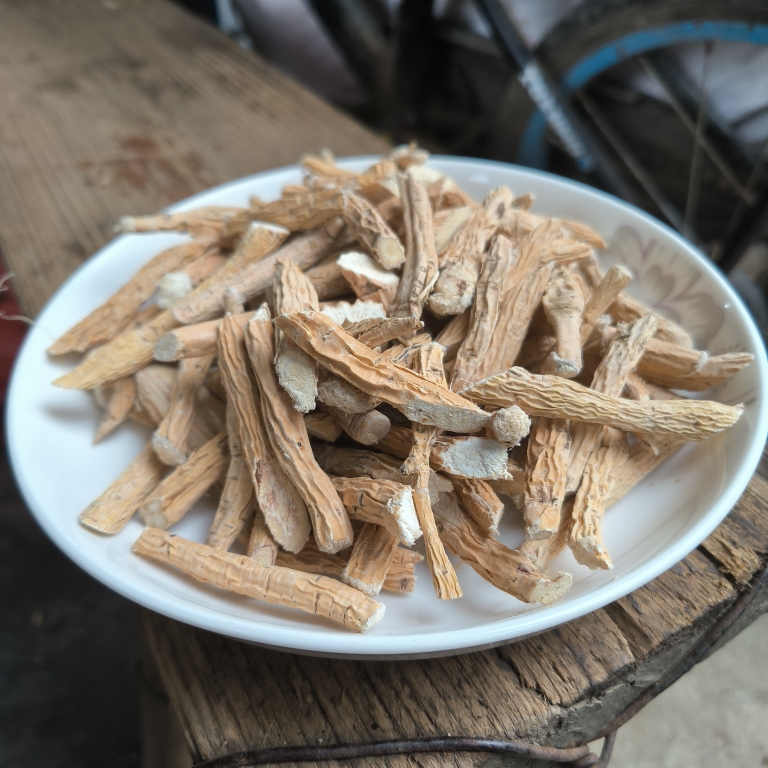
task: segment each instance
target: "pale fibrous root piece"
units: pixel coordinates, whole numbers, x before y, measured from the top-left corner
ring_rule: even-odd
[[[395,269],[401,266],[405,259],[405,253],[403,247],[398,238],[376,209],[373,204],[364,198],[352,193],[343,192],[341,213],[348,228],[353,237],[371,253],[381,266],[388,270]]]
[[[436,438],[430,457],[431,464],[436,471],[444,472],[453,477],[490,480],[507,479],[507,445],[492,438],[469,436],[441,436]]]
[[[560,268],[553,272],[542,298],[542,302],[546,316],[553,328],[556,340],[555,349],[551,352],[542,365],[542,372],[556,375],[566,378],[574,378],[582,369],[582,356],[580,331],[582,314],[585,304],[585,289],[576,273],[565,268]]]
[[[476,381],[475,373],[486,354],[490,346],[499,316],[501,299],[504,293],[508,273],[515,257],[514,250],[511,242],[503,236],[496,236],[493,240],[491,248],[483,262],[476,287],[475,300],[470,310],[469,328],[456,354],[455,363],[451,374],[450,387],[454,392]]]
[[[321,302],[347,296],[350,292],[350,284],[343,275],[341,269],[336,261],[336,254],[332,257],[306,270],[305,275],[313,285]]]
[[[152,436],[152,445],[160,460],[170,466],[179,466],[187,460],[188,440],[195,416],[196,394],[199,388],[203,383],[214,357],[210,355],[203,358],[188,358],[181,361],[171,394],[169,410]]]
[[[506,215],[499,224],[499,230],[513,237],[522,237],[532,231],[543,222],[550,221],[549,217],[530,213],[526,208],[525,203],[519,205],[516,199],[515,204],[509,209]],[[605,249],[606,244],[603,238],[593,229],[587,225],[572,220],[555,218],[551,220],[563,234],[571,237],[575,240],[597,249]]]
[[[483,428],[490,419],[489,415],[445,387],[435,384],[427,379],[392,363],[356,340],[341,328],[320,313],[303,312],[289,316],[283,315],[275,319],[275,323],[299,346],[328,370],[353,384],[360,389],[387,402],[413,421],[459,432],[476,432]]]
[[[595,371],[591,385],[592,390],[614,397],[620,397],[628,377],[642,358],[656,328],[656,319],[652,316],[647,316],[636,321],[620,336],[614,340]],[[597,441],[602,433],[602,429],[598,424],[582,424],[572,425],[571,433],[572,443],[566,487],[566,491],[576,491],[582,476],[583,471]]]
[[[482,256],[499,223],[512,205],[513,195],[506,187],[500,187],[487,195],[480,208],[473,212],[464,225],[458,229],[440,256],[440,273],[428,302],[430,310],[437,316],[454,315],[462,313],[470,307],[480,271]]]
[[[266,432],[263,416],[250,370],[243,329],[232,315],[222,321],[219,336],[219,362],[228,396],[228,404],[235,412],[242,450],[247,461],[258,504],[277,543],[288,551],[297,552],[304,546],[310,534],[310,520],[306,506],[292,480],[292,473],[287,474],[275,456]],[[263,307],[255,315],[269,318],[268,311]],[[274,371],[270,360],[269,369]]]
[[[420,319],[413,317],[390,317],[388,318],[373,318],[360,321],[356,323],[350,323],[343,326],[346,331],[356,339],[372,349],[401,336],[408,336],[412,333],[421,330],[425,325]]]
[[[302,415],[292,407],[288,396],[280,386],[272,364],[274,331],[270,322],[254,319],[248,323],[248,351],[258,386],[259,398],[264,424],[273,451],[284,472],[292,479],[308,510],[315,538],[321,550],[333,553],[352,545],[353,532],[345,509],[329,478],[320,468],[314,458]]]
[[[191,455],[185,464],[175,469],[148,495],[139,508],[139,512],[145,525],[165,529],[178,522],[225,472],[229,462],[229,444],[227,432],[223,431],[209,441]]]
[[[516,405],[496,410],[492,415],[490,423],[487,429],[496,440],[510,447],[518,445],[529,433],[531,429],[531,421],[528,415]]]
[[[247,556],[264,566],[270,566],[275,565],[278,553],[280,549],[274,539],[261,509],[255,508],[252,520],[252,525],[248,540],[247,551]]]
[[[583,308],[580,331],[581,344],[585,343],[589,337],[596,322],[608,309],[631,280],[632,276],[630,271],[622,265],[613,265],[605,274],[594,288],[592,294]]]
[[[383,306],[380,302],[358,300],[351,304],[345,301],[327,302],[320,303],[320,312],[338,325],[363,321],[369,319],[385,319],[387,316]]]
[[[507,547],[495,539],[488,537],[464,511],[453,494],[442,494],[435,508],[435,517],[439,526],[441,539],[449,549],[483,578],[499,589],[526,603],[540,603],[547,605],[562,597],[570,588],[573,578],[567,573],[561,573],[555,578],[548,577],[533,566],[527,557]]]
[[[375,624],[384,614],[386,607],[355,589],[328,577],[307,574],[278,566],[265,566],[246,556],[218,550],[154,528],[147,528],[134,545],[133,552],[174,566],[197,579],[265,602],[287,606],[329,619],[359,632],[365,631]]]
[[[359,520],[384,527],[406,546],[411,546],[421,537],[422,533],[414,504],[414,499],[411,487],[400,482],[384,479],[374,479],[367,477],[339,477],[331,476],[331,480],[351,519]]]
[[[397,292],[400,279],[396,273],[382,267],[368,254],[356,251],[342,253],[336,262],[342,275],[354,293],[359,299],[381,303],[385,310],[389,312]]]
[[[523,369],[514,367],[503,373],[489,378],[463,391],[464,395],[478,403],[503,407],[516,404],[532,415],[547,416],[603,425],[629,431],[649,432],[655,434],[676,436],[686,440],[702,440],[733,425],[742,413],[743,406],[729,406],[714,401],[684,400],[635,402],[612,397],[593,391],[571,381],[552,376],[531,374]]]
[[[142,216],[123,216],[114,227],[115,233],[134,233],[168,231],[174,231],[185,232],[194,237],[212,237],[216,236],[221,225],[238,214],[242,213],[245,209],[231,206],[208,206],[172,214],[165,213]]]
[[[341,580],[370,597],[377,597],[384,584],[398,545],[398,538],[384,527],[367,522],[357,537],[353,546],[350,558],[341,575]]]
[[[430,473],[430,456],[438,430],[434,427],[414,422],[411,449],[401,469],[404,476],[409,478],[413,489],[414,503],[424,539],[427,562],[432,576],[433,585],[438,598],[443,600],[460,598],[463,593],[454,569],[447,555],[440,539],[432,508],[429,489]],[[436,343],[423,348],[414,362],[414,367],[428,380],[442,386],[446,385],[442,361],[442,348]]]
[[[559,524],[561,507],[565,496],[570,440],[568,424],[564,419],[540,418],[532,429],[528,444],[527,466],[525,482],[523,515],[526,526],[526,539],[548,538],[556,532]]]
[[[244,313],[245,296],[233,285],[225,289],[222,299],[222,307],[225,314],[235,315]]]
[[[469,330],[471,319],[471,310],[468,310],[461,314],[453,316],[442,330],[438,334],[434,340],[444,348],[444,362],[446,363],[454,360]]]
[[[359,389],[347,381],[326,371],[321,371],[318,386],[318,399],[324,404],[350,415],[361,414],[371,411],[381,404],[381,400]]]
[[[433,213],[433,222],[435,249],[438,255],[442,253],[459,228],[464,225],[471,215],[473,209],[467,206],[456,208],[449,208]]]
[[[287,195],[280,199],[269,202],[264,202],[255,197],[250,198],[250,218],[282,226],[292,231],[309,230],[324,224],[341,212],[343,203],[343,191],[337,188],[314,189]]]
[[[568,544],[577,562],[594,570],[599,568],[608,570],[613,567],[609,553],[603,541],[601,521],[606,508],[606,503],[615,473],[626,462],[628,454],[627,434],[617,430],[605,428],[602,435],[602,440],[588,461],[573,506],[571,527],[569,533]]]
[[[160,483],[168,468],[157,458],[150,444],[143,449],[114,482],[80,514],[79,519],[84,526],[104,534],[114,534],[119,532],[132,517],[144,500]]]
[[[489,536],[497,536],[499,523],[504,511],[504,504],[488,482],[478,479],[472,479],[452,478],[453,487],[457,497],[464,509],[478,526],[482,530]]]
[[[275,355],[274,364],[279,383],[290,397],[294,408],[301,413],[307,413],[314,410],[318,391],[316,365],[308,355],[288,340],[280,329],[275,328]],[[290,260],[281,258],[277,260],[272,286],[273,302],[276,313],[290,313],[306,310],[319,310],[319,301],[313,286],[300,269]]]
[[[304,415],[305,426],[310,437],[313,437],[331,443],[335,442],[341,435],[343,431],[342,427],[328,414],[322,411],[314,411]]]
[[[206,539],[206,544],[214,549],[218,548],[228,550],[240,534],[248,520],[253,515],[255,499],[253,484],[251,480],[247,461],[242,451],[236,414],[230,405],[227,409],[227,432],[229,440],[230,460],[223,488],[215,516]]]
[[[438,257],[435,247],[431,206],[423,185],[415,177],[409,169],[398,178],[406,235],[405,263],[395,298],[390,313],[394,317],[413,317],[420,318],[425,303],[438,277]]]
[[[186,272],[180,271],[165,273],[157,283],[157,288],[155,300],[158,306],[162,309],[168,309],[180,299],[192,291],[193,287],[191,277]]]
[[[137,393],[137,386],[134,378],[130,376],[113,382],[107,404],[93,443],[97,443],[109,434],[128,417],[134,405]]]
[[[575,496],[570,496],[563,504],[560,510],[559,524],[556,532],[552,536],[542,539],[527,539],[519,546],[518,551],[528,559],[539,570],[546,571],[551,561],[567,547],[569,534],[571,527],[571,517]]]
[[[513,459],[508,459],[507,464],[507,478],[503,480],[492,480],[486,481],[493,490],[497,493],[501,493],[511,498],[517,507],[522,510],[524,501],[525,481],[525,469],[517,464]]]
[[[374,445],[386,436],[392,426],[386,415],[374,409],[361,413],[349,413],[333,406],[325,405],[324,407],[327,412],[352,439],[364,445]]]
[[[216,354],[217,348],[219,328],[221,324],[221,318],[213,320],[177,328],[161,337],[155,345],[154,358],[161,362],[172,362],[192,357],[203,357]],[[248,312],[233,315],[243,329],[253,313]]]

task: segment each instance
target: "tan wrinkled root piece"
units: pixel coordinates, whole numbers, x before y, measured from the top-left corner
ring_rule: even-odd
[[[389,312],[397,292],[400,279],[397,274],[382,267],[371,257],[365,253],[353,251],[341,254],[337,262],[341,274],[347,283],[347,292],[351,289],[359,299],[381,303],[387,313]]]
[[[278,566],[265,566],[248,557],[218,550],[151,528],[144,531],[134,546],[134,552],[173,565],[197,579],[262,601],[298,609],[342,624],[358,632],[366,631],[384,615],[385,606],[368,597],[359,591],[328,577],[311,575]]]
[[[225,270],[220,270],[174,306],[173,313],[179,325],[189,325],[211,319],[221,313],[221,300],[227,287],[234,286],[248,300],[266,291],[271,284],[273,272],[278,258],[288,258],[302,270],[307,269],[346,246],[350,241],[341,219],[333,219],[326,225],[315,230],[296,236],[269,255],[256,256],[270,247],[270,231],[265,225],[256,231],[264,233],[242,252],[250,257],[246,261],[245,257],[234,262],[235,254],[228,262]],[[284,237],[281,230],[271,232],[275,241]]]
[[[565,420],[540,418],[532,430],[529,438],[523,514],[526,525],[526,539],[548,538],[556,532],[559,524],[561,507],[565,496],[569,452],[571,443],[568,424]]]
[[[265,518],[261,510],[257,508],[254,511],[252,528],[249,537],[247,548],[247,555],[254,560],[262,565],[269,566],[275,565],[278,553],[281,551],[271,534]]]
[[[516,446],[529,434],[531,427],[531,421],[527,414],[517,406],[499,409],[492,414],[491,420],[487,429],[496,440],[512,447]]]
[[[329,415],[321,411],[315,411],[304,416],[304,421],[308,434],[312,437],[332,443],[336,441],[341,435],[343,431],[342,427]]]
[[[344,192],[341,213],[352,236],[371,253],[381,266],[388,270],[395,269],[401,266],[405,259],[405,253],[403,247],[398,238],[373,205],[367,200],[357,195]]]
[[[364,445],[374,445],[386,436],[392,426],[386,415],[374,409],[361,413],[348,413],[336,407],[325,405],[327,412],[342,428],[352,439]]]
[[[155,489],[162,479],[167,468],[156,456],[151,446],[147,445],[102,495],[92,502],[81,514],[79,518],[80,522],[87,527],[105,534],[114,534],[120,531],[132,517],[146,497]]]
[[[499,223],[513,204],[513,194],[502,186],[487,195],[480,208],[473,212],[466,222],[455,234],[440,256],[440,273],[428,302],[430,310],[437,316],[454,315],[462,313],[470,307],[480,271],[482,256]]]
[[[488,482],[483,480],[454,478],[452,481],[457,498],[465,510],[479,527],[488,535],[497,536],[499,522],[504,511],[504,505]]]
[[[479,276],[475,294],[475,300],[471,308],[469,328],[457,352],[454,366],[451,374],[450,387],[454,392],[476,381],[475,372],[488,351],[499,316],[501,299],[504,293],[508,273],[515,257],[514,250],[511,242],[503,236],[495,236],[490,251],[484,260]]]
[[[463,594],[457,576],[440,539],[432,508],[429,489],[430,477],[430,456],[438,430],[434,427],[427,426],[414,422],[413,426],[412,445],[408,455],[401,469],[402,474],[410,479],[413,490],[414,503],[423,534],[427,561],[432,577],[433,585],[438,598],[443,600],[460,598]],[[435,343],[421,349],[414,362],[414,366],[425,378],[439,385],[446,385],[442,357],[442,348]]]
[[[270,322],[254,319],[248,323],[248,350],[252,366],[258,385],[259,397],[264,424],[273,451],[284,472],[292,479],[309,512],[316,541],[322,551],[333,553],[352,545],[353,532],[345,509],[329,478],[320,468],[314,458],[302,415],[293,408],[287,395],[280,386],[272,364],[274,331]]]
[[[306,270],[305,274],[314,287],[320,301],[325,301],[347,296],[350,292],[350,286],[334,256],[331,260],[327,260]]]
[[[402,202],[406,237],[405,261],[402,274],[390,314],[394,317],[421,317],[424,305],[438,277],[438,257],[435,248],[431,205],[423,186],[414,176],[411,170],[397,178]]]
[[[228,550],[240,534],[254,509],[254,488],[251,479],[247,461],[242,451],[236,414],[231,406],[227,408],[227,430],[231,458],[220,500],[205,543],[213,548]]]
[[[69,330],[48,349],[49,354],[58,355],[73,352],[83,352],[95,345],[108,342],[121,332],[124,326],[138,310],[143,303],[151,297],[159,280],[164,274],[179,270],[194,260],[211,247],[210,242],[193,241],[176,246],[162,252],[149,261],[124,285],[108,300]]]
[[[232,315],[222,321],[219,337],[219,363],[230,406],[234,411],[239,432],[241,447],[249,467],[251,481],[254,487],[258,504],[277,543],[288,551],[297,552],[305,545],[310,533],[310,521],[304,501],[290,478],[285,472],[275,456],[268,440],[249,367],[243,330]],[[256,313],[268,317],[268,313],[263,309]]]
[[[556,375],[566,378],[573,378],[581,371],[582,357],[580,332],[582,315],[585,303],[584,288],[577,274],[561,268],[552,274],[542,298],[542,302],[546,316],[554,330],[556,342],[555,348],[546,359],[542,367],[542,372]]]
[[[128,417],[136,399],[137,389],[136,380],[132,377],[126,377],[115,382],[112,386],[108,403],[99,425],[97,433],[93,443],[97,443],[109,434]]]
[[[360,342],[372,349],[401,336],[406,336],[423,328],[425,323],[414,317],[382,318],[374,318],[365,320],[345,326],[345,330]]]
[[[656,328],[656,320],[652,315],[638,320],[621,336],[614,340],[595,371],[591,385],[593,390],[612,397],[619,397],[626,383],[628,377],[637,365],[649,343]],[[576,491],[586,464],[603,430],[599,425],[581,423],[571,428],[572,447],[569,462],[566,491]]]
[[[440,255],[461,226],[463,226],[472,214],[473,208],[466,206],[456,208],[448,208],[434,213],[433,218],[434,240],[436,253]]]
[[[516,404],[532,415],[562,418],[604,425],[624,430],[675,436],[688,440],[702,440],[733,425],[742,413],[743,406],[728,406],[714,401],[686,400],[634,402],[604,395],[567,380],[552,376],[537,376],[514,366],[506,372],[485,380],[463,391],[464,395],[478,403],[503,407]]]
[[[294,231],[311,229],[322,225],[340,213],[343,202],[343,192],[337,188],[300,191],[271,202],[264,202],[254,197],[251,198],[250,205],[251,216],[255,219],[272,223]]]
[[[572,581],[571,575],[563,572],[553,579],[538,571],[525,556],[508,548],[497,540],[489,537],[466,514],[453,494],[441,494],[439,502],[435,507],[435,516],[439,526],[441,539],[449,549],[483,578],[499,589],[526,603],[538,602],[547,605],[562,597],[570,588]]]
[[[582,344],[586,343],[595,324],[600,317],[607,312],[609,308],[631,280],[631,272],[625,267],[621,265],[615,265],[608,270],[595,287],[591,296],[584,307],[582,314],[580,332],[580,339]]]
[[[571,517],[575,497],[571,496],[564,503],[560,510],[560,521],[556,532],[547,539],[526,539],[517,550],[528,559],[538,570],[545,571],[552,560],[566,548],[571,527]]]
[[[612,562],[602,538],[601,521],[606,508],[606,503],[615,473],[626,462],[628,454],[627,435],[617,430],[605,428],[603,432],[601,443],[593,453],[585,468],[583,478],[574,502],[568,544],[577,562],[592,569],[612,569]]]
[[[364,391],[392,405],[413,421],[459,432],[476,432],[484,427],[491,417],[463,398],[413,372],[406,370],[373,352],[320,313],[303,312],[290,316],[283,315],[275,319],[275,323],[299,346],[327,369]]]
[[[508,459],[507,466],[507,478],[503,480],[492,480],[486,481],[495,492],[504,494],[512,498],[518,508],[522,509],[525,487],[525,469],[516,464],[512,459]]]
[[[341,575],[341,581],[359,590],[370,597],[374,597],[378,595],[384,584],[398,545],[398,538],[385,528],[371,523],[366,523],[357,537],[353,546],[350,558]]]
[[[471,310],[468,310],[463,313],[452,317],[445,327],[441,330],[435,338],[435,342],[439,344],[445,348],[444,358],[444,362],[449,362],[454,360],[469,330],[471,319]]]
[[[318,387],[318,399],[327,406],[335,408],[349,415],[366,413],[374,409],[381,404],[381,400],[362,391],[340,377],[330,374],[323,370],[320,374],[320,381]]]
[[[168,466],[180,466],[187,460],[187,448],[188,438],[195,418],[195,394],[204,381],[213,360],[212,355],[204,358],[187,358],[180,363],[171,396],[168,412],[153,435],[152,445],[159,458]]]
[[[444,472],[452,476],[468,479],[507,479],[507,446],[492,438],[468,436],[446,437],[437,437],[430,456],[430,463],[436,471]]]
[[[173,214],[161,214],[142,216],[123,216],[114,227],[115,233],[135,233],[165,231],[176,231],[185,232],[195,237],[216,235],[221,225],[235,216],[242,213],[245,209],[237,207],[225,206],[208,206],[200,208]]]
[[[155,359],[161,362],[172,362],[188,358],[198,358],[216,354],[221,318],[214,320],[178,328],[166,334],[160,338],[155,346],[154,355]],[[243,329],[252,316],[253,312],[244,312],[233,316]]]
[[[413,495],[411,487],[396,481],[358,477],[334,477],[330,479],[351,518],[385,527],[389,531],[407,546],[412,546],[422,534],[414,504]]]
[[[276,327],[275,332],[275,356],[274,363],[279,383],[290,397],[294,408],[303,414],[314,409],[317,396],[317,383],[316,364],[308,355],[286,339],[282,331]],[[277,314],[319,309],[319,302],[315,289],[299,268],[291,260],[280,258],[276,264],[272,285],[274,307]]]
[[[146,525],[164,529],[179,521],[225,472],[229,458],[229,446],[227,431],[218,434],[190,456],[185,464],[173,470],[154,490],[143,502],[139,508],[139,512]]]
[[[548,222],[550,218],[528,212],[525,202],[519,205],[517,199],[499,224],[499,230],[512,237],[520,238],[529,233],[544,222]],[[575,240],[597,249],[605,249],[606,244],[603,238],[593,229],[585,224],[571,220],[555,218],[551,220],[561,231]]]

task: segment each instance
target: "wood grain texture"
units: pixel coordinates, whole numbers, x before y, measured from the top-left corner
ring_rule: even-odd
[[[4,94],[0,122],[0,245],[9,269],[16,273],[15,286],[25,313],[33,317],[60,283],[92,253],[112,238],[112,227],[121,215],[150,213],[208,187],[252,173],[295,162],[301,154],[327,146],[340,156],[384,151],[385,143],[216,30],[167,0],[122,1],[70,0],[53,4],[48,0],[0,0],[0,93]]]

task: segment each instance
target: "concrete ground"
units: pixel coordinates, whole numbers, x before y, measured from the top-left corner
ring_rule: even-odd
[[[192,763],[177,743],[178,732],[162,730],[170,735],[147,750],[155,758],[142,760],[138,621],[135,607],[96,582],[69,561],[48,541],[18,497],[4,455],[0,459],[0,768],[136,768],[181,768]],[[768,615],[764,617],[659,697],[619,732],[611,768],[758,768],[768,765]],[[144,721],[167,717],[167,703],[144,688]],[[157,738],[157,730],[147,729],[150,738]]]

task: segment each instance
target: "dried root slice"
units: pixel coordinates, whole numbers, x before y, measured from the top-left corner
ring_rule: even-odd
[[[231,457],[224,485],[217,510],[205,543],[213,548],[228,550],[238,537],[253,514],[255,501],[254,490],[247,461],[243,453],[236,416],[234,410],[231,406],[227,408],[227,430]]]
[[[440,332],[435,338],[435,342],[441,345],[445,349],[444,356],[444,361],[447,362],[454,360],[469,330],[471,321],[471,310],[468,310],[461,314],[454,316]]]
[[[453,477],[469,479],[507,479],[507,446],[492,438],[468,436],[447,437],[443,436],[436,439],[430,458],[430,462],[435,471],[444,472]]]
[[[355,541],[350,558],[341,575],[341,580],[352,587],[371,597],[377,596],[381,590],[384,584],[398,545],[398,538],[384,527],[367,522]]]
[[[498,441],[505,444],[509,447],[517,446],[529,433],[531,428],[531,421],[527,414],[516,406],[496,410],[492,415],[488,429],[493,437]]]
[[[361,477],[331,477],[332,483],[351,518],[384,527],[407,546],[412,546],[422,533],[414,506],[413,495],[410,487],[399,482]]]
[[[343,192],[338,189],[315,189],[288,195],[278,200],[266,203],[254,197],[251,198],[250,211],[252,218],[284,227],[292,231],[307,230],[323,225],[341,212],[343,201]]]
[[[386,269],[395,269],[401,266],[405,259],[405,252],[397,236],[390,228],[373,205],[366,199],[354,194],[344,193],[342,207],[342,215],[352,236],[362,245],[367,248],[376,260]]]
[[[615,473],[627,461],[628,447],[626,434],[612,429],[604,429],[601,443],[593,454],[585,469],[583,478],[574,502],[568,544],[577,562],[592,569],[611,569],[613,565],[602,538],[601,521],[606,507],[606,503]]]
[[[397,274],[382,267],[368,254],[356,251],[342,253],[337,262],[341,274],[348,284],[347,293],[350,287],[354,293],[359,299],[381,303],[385,310],[389,312],[397,292],[400,279]]]
[[[179,466],[187,460],[188,439],[195,417],[196,393],[204,381],[213,359],[212,355],[202,358],[191,358],[183,360],[180,364],[171,395],[168,412],[159,425],[152,438],[152,445],[160,460],[170,466]]]
[[[466,222],[472,214],[473,208],[468,206],[463,206],[458,208],[448,208],[434,213],[433,218],[433,222],[435,249],[438,255],[442,253],[456,233]]]
[[[134,377],[128,377],[116,381],[112,386],[108,402],[93,443],[97,443],[109,434],[128,417],[134,405],[137,393],[137,386]]]
[[[648,432],[655,434],[676,436],[686,440],[702,440],[733,425],[742,413],[743,406],[728,406],[714,401],[690,400],[635,402],[604,395],[567,380],[552,376],[537,376],[515,366],[504,373],[485,380],[463,391],[464,395],[478,403],[503,407],[516,404],[530,414],[599,424],[629,431]]]
[[[499,522],[504,511],[504,504],[487,481],[476,479],[464,479],[456,478],[452,480],[456,495],[460,503],[476,524],[486,535],[497,536]]]
[[[327,412],[352,439],[364,445],[375,445],[386,436],[390,429],[391,423],[386,415],[374,409],[363,413],[348,413],[336,407],[325,405]]]
[[[275,456],[268,439],[261,410],[250,372],[243,330],[231,315],[222,321],[219,337],[219,362],[228,396],[228,403],[235,413],[242,449],[249,467],[251,481],[254,487],[258,504],[277,543],[288,551],[297,552],[305,545],[310,533],[310,521],[305,503],[291,479],[294,474],[287,474]],[[274,371],[270,358],[269,371]]]
[[[178,325],[189,325],[211,319],[220,313],[223,294],[227,287],[234,286],[247,300],[261,294],[270,286],[277,259],[288,258],[302,270],[307,269],[346,245],[348,239],[340,219],[330,221],[327,225],[293,238],[281,247],[270,253],[285,236],[282,230],[262,226],[255,229],[252,238],[241,245],[225,267],[199,286],[172,309]]]
[[[219,328],[222,322],[220,318],[214,320],[178,328],[162,336],[155,345],[154,358],[161,362],[172,362],[189,358],[198,358],[216,354],[218,341]],[[244,328],[248,321],[253,316],[252,311],[234,315],[234,319]]]
[[[547,317],[554,330],[556,342],[555,347],[543,364],[542,371],[566,378],[573,378],[581,371],[582,363],[581,339],[580,334],[582,315],[585,303],[584,293],[585,289],[576,273],[560,268],[553,273],[542,297],[542,303]]]
[[[345,330],[360,342],[373,349],[387,342],[399,337],[408,336],[424,327],[424,323],[416,317],[378,318],[365,320],[345,326]]]
[[[104,534],[114,534],[119,532],[131,518],[144,500],[160,483],[167,468],[156,456],[150,445],[147,445],[103,494],[91,503],[80,515],[80,522],[87,527]]]
[[[357,590],[330,578],[310,575],[277,566],[264,566],[248,557],[218,550],[151,528],[144,531],[134,546],[134,552],[174,566],[197,579],[266,602],[288,606],[340,623],[358,632],[366,631],[383,616],[386,607]]]
[[[275,329],[275,358],[274,363],[279,383],[290,397],[294,408],[301,413],[307,413],[314,410],[317,396],[317,382],[316,365],[310,357],[286,338],[280,329]],[[281,258],[277,260],[272,286],[274,306],[277,313],[290,313],[306,310],[319,310],[319,302],[315,289],[299,268],[289,259]]]
[[[547,605],[562,597],[570,588],[572,581],[571,575],[563,572],[553,579],[538,571],[525,556],[508,548],[495,539],[489,537],[467,515],[452,494],[442,494],[435,508],[435,516],[439,526],[441,539],[449,549],[471,567],[483,578],[499,589],[526,603],[538,602]]]
[[[315,411],[304,416],[304,422],[309,436],[332,443],[336,441],[342,434],[343,430],[336,420],[328,414],[321,411]]]
[[[170,214],[159,214],[144,216],[126,216],[121,218],[115,227],[115,233],[133,233],[167,231],[176,231],[185,232],[195,237],[209,237],[217,235],[221,225],[246,209],[229,206],[207,206],[201,208]]]
[[[535,567],[545,572],[552,560],[566,548],[571,527],[571,517],[575,498],[571,496],[565,501],[560,510],[560,520],[557,530],[554,535],[544,539],[526,539],[517,550],[528,559]]]
[[[470,311],[469,328],[456,355],[456,361],[451,374],[450,386],[454,392],[476,381],[475,373],[488,351],[499,316],[501,298],[505,291],[506,280],[515,256],[512,243],[502,236],[496,236],[493,241],[490,251],[484,260],[477,283],[475,299]]]
[[[399,178],[400,196],[403,203],[403,213],[406,235],[405,261],[401,278],[390,314],[394,317],[413,317],[420,318],[425,303],[438,277],[438,259],[435,247],[431,207],[426,191],[410,170]]]
[[[275,565],[278,553],[280,550],[271,533],[269,527],[266,522],[263,512],[257,508],[254,513],[252,526],[247,547],[247,553],[249,557],[258,563],[265,566],[270,566]]]
[[[165,529],[178,522],[225,472],[228,464],[229,456],[228,434],[225,430],[217,435],[190,456],[187,462],[174,470],[154,490],[144,501],[138,510],[145,524],[149,526]]]
[[[632,276],[630,271],[622,265],[616,265],[611,267],[594,287],[593,292],[583,309],[580,332],[581,344],[585,343],[589,337],[596,322],[609,308],[630,281]]]
[[[275,323],[300,347],[333,373],[350,382],[360,389],[387,402],[413,421],[459,432],[476,432],[484,427],[490,416],[461,397],[440,386],[377,355],[320,313],[303,312],[288,316],[284,315],[276,318]]]
[[[570,436],[567,422],[561,419],[540,418],[534,427],[529,438],[523,512],[526,528],[526,539],[550,538],[557,530],[560,517],[560,511],[565,495],[570,445]]]
[[[321,550],[333,553],[352,545],[353,534],[347,513],[329,478],[320,468],[314,458],[302,415],[292,407],[287,395],[280,386],[272,364],[273,350],[273,331],[271,322],[254,319],[248,323],[248,350],[253,370],[257,380],[262,414],[270,444],[282,469],[293,481],[309,512],[315,537]]]
[[[366,413],[377,407],[381,403],[380,399],[360,390],[352,384],[337,376],[322,371],[318,388],[318,399],[327,406],[335,408],[351,415]]]
[[[151,297],[158,282],[164,274],[181,269],[212,247],[209,242],[194,241],[176,246],[160,253],[143,266],[139,271],[108,300],[69,330],[48,349],[49,354],[58,355],[73,352],[83,352],[95,345],[110,341],[122,331],[125,325],[136,313],[144,302]]]
[[[501,187],[489,193],[478,210],[474,211],[463,226],[456,233],[440,257],[440,273],[428,302],[430,310],[437,316],[454,315],[462,313],[470,307],[480,271],[482,255],[491,237],[513,202],[513,195],[508,189]]]
[[[347,296],[350,292],[350,284],[343,274],[334,254],[332,258],[305,271],[306,276],[314,287],[320,301],[325,301]]]

